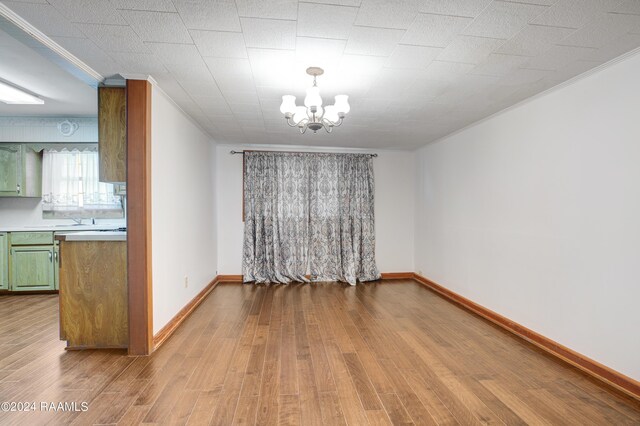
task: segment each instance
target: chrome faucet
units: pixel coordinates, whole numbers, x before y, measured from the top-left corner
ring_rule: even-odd
[[[82,218],[78,218],[72,217],[71,218],[77,225],[81,225],[82,223]]]

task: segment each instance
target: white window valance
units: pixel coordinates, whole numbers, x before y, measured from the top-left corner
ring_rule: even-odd
[[[28,147],[37,152],[46,151],[53,151],[57,152],[66,151],[80,151],[82,152],[87,151],[98,152],[98,144],[94,143],[74,143],[52,142],[43,142],[41,143],[30,143],[26,144]]]

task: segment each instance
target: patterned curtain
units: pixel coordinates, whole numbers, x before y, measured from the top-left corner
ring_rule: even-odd
[[[243,281],[270,282],[285,283],[293,281],[308,281],[305,277],[308,263],[309,219],[309,162],[307,156],[300,154],[283,154],[260,152],[245,152],[244,197],[245,221],[244,232]]]
[[[244,177],[245,205],[245,223],[243,265],[244,281],[287,283],[293,281],[308,281],[304,276],[308,271],[314,280],[337,280],[354,284],[358,281],[378,280],[380,276],[375,263],[374,188],[372,160],[369,155],[353,154],[246,152]]]

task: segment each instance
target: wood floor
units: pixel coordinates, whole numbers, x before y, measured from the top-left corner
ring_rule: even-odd
[[[221,283],[168,341],[150,357],[127,357],[123,351],[63,351],[64,344],[57,340],[57,295],[0,296],[0,401],[37,402],[39,411],[27,413],[0,413],[0,424],[134,424],[145,423],[190,424],[376,425],[393,424],[565,424],[588,425],[640,424],[640,403],[602,385],[483,320],[451,304],[413,281],[392,281],[351,287],[334,283],[264,287]],[[88,403],[88,411],[40,412],[39,402],[65,402]]]

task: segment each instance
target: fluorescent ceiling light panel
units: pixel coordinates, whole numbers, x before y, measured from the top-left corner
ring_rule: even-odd
[[[44,104],[44,100],[43,100],[24,91],[0,81],[0,101],[9,104]]]

